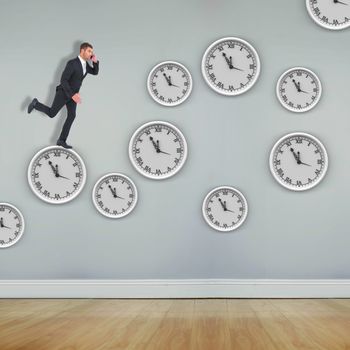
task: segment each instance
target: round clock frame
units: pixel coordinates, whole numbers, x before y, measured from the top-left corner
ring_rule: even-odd
[[[258,79],[260,74],[261,66],[260,59],[258,54],[254,47],[248,42],[240,38],[236,37],[226,37],[219,39],[209,45],[204,54],[202,60],[201,68],[203,77],[204,79],[211,89],[220,94],[227,96],[236,96],[244,93],[251,89],[256,83]],[[245,47],[249,57],[250,59],[253,55],[253,71],[254,75],[251,75],[251,78],[248,78],[248,82],[244,88],[235,89],[229,86],[228,90],[225,90],[212,83],[207,73],[207,58],[212,50],[216,48],[220,43],[224,43],[227,42],[232,42],[239,43],[242,48]],[[229,59],[225,56],[226,61],[229,65],[230,69],[241,70],[241,69],[235,67],[229,63]]]
[[[94,205],[98,212],[105,216],[110,218],[113,219],[118,219],[124,217],[129,214],[135,209],[138,199],[138,191],[136,186],[134,182],[127,176],[121,173],[112,172],[114,173],[109,173],[104,175],[98,179],[93,188],[92,193],[92,200]],[[107,179],[110,178],[114,178],[112,177],[116,177],[125,179],[127,183],[129,183],[133,188],[133,192],[134,194],[132,206],[131,206],[123,213],[117,216],[110,213],[108,213],[101,208],[98,203],[98,199],[96,197],[98,187]]]
[[[174,61],[163,61],[153,67],[148,76],[147,81],[147,88],[150,95],[154,101],[164,106],[168,107],[172,107],[176,106],[185,102],[190,95],[192,91],[193,86],[193,82],[192,77],[188,69],[182,64],[178,62]],[[183,71],[186,76],[188,85],[187,90],[179,100],[172,102],[167,102],[167,99],[162,100],[155,95],[152,88],[152,78],[158,70],[165,66],[177,66],[179,70]]]
[[[218,231],[223,232],[229,232],[233,231],[237,229],[243,224],[247,217],[248,213],[248,205],[247,201],[245,197],[240,191],[233,187],[229,186],[220,186],[211,190],[205,197],[202,204],[202,214],[205,221],[210,227]],[[208,218],[207,213],[207,203],[212,196],[217,192],[220,191],[224,191],[222,190],[227,190],[236,194],[238,198],[242,201],[244,210],[243,214],[238,223],[238,224],[227,228],[223,227],[219,227],[216,225]]]
[[[1,202],[3,203],[0,203],[0,208],[3,207],[11,208],[11,209],[19,218],[19,220],[22,225],[19,233],[15,240],[14,239],[11,243],[3,245],[0,245],[0,248],[7,248],[12,246],[18,242],[22,237],[25,229],[25,221],[23,215],[19,209],[13,205],[5,202]]]
[[[319,184],[323,179],[327,172],[329,163],[328,156],[326,149],[322,142],[319,139],[312,135],[304,132],[294,132],[285,135],[280,138],[274,145],[271,150],[269,158],[269,164],[270,170],[275,180],[282,186],[292,191],[297,191],[297,192],[309,190]],[[311,140],[315,145],[316,143],[318,149],[324,154],[322,154],[324,165],[323,163],[322,172],[318,178],[307,186],[297,186],[291,185],[284,181],[276,174],[274,164],[275,153],[281,144],[285,142],[286,140],[291,139],[297,138],[298,136]]]
[[[139,127],[133,134],[130,139],[129,146],[129,158],[132,164],[137,171],[144,176],[151,179],[156,180],[163,180],[173,176],[179,172],[182,168],[186,162],[188,153],[188,148],[186,139],[182,132],[178,128],[172,124],[168,122],[162,121],[152,121],[144,124]],[[176,166],[174,170],[170,172],[170,171],[162,175],[154,175],[151,173],[143,171],[138,165],[135,160],[133,155],[134,151],[134,145],[136,138],[142,131],[146,129],[158,125],[162,125],[166,127],[164,128],[172,129],[176,135],[180,137],[183,145],[183,153],[181,156],[181,160],[180,164]]]
[[[86,168],[83,160],[77,152],[71,149],[66,149],[60,146],[48,146],[38,151],[33,157],[28,167],[27,176],[28,182],[31,189],[36,196],[45,202],[52,204],[64,204],[69,202],[76,198],[81,192],[85,186],[86,182],[87,173],[86,172]],[[32,171],[34,164],[41,155],[55,150],[58,150],[64,153],[68,153],[76,160],[80,162],[82,173],[82,179],[79,181],[81,182],[79,187],[74,193],[74,194],[60,200],[56,200],[50,199],[40,194],[36,189],[36,187],[32,181]]]
[[[308,111],[314,108],[319,102],[321,98],[322,94],[322,85],[320,80],[316,73],[315,73],[309,69],[302,67],[294,67],[287,70],[283,73],[282,74],[278,80],[276,86],[276,94],[279,101],[282,106],[288,110],[292,112],[299,113],[303,113]],[[297,72],[298,71],[302,71],[309,75],[315,80],[315,84],[318,90],[317,93],[317,98],[314,99],[316,100],[307,106],[308,107],[297,109],[299,108],[294,108],[290,106],[286,103],[282,97],[280,92],[282,83],[289,74],[293,72]]]

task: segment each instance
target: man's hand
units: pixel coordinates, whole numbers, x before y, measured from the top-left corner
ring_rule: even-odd
[[[77,93],[73,95],[72,98],[73,101],[78,104],[81,104],[81,98],[79,93]]]
[[[97,58],[96,55],[93,54],[91,58],[92,62],[96,63],[97,62]]]

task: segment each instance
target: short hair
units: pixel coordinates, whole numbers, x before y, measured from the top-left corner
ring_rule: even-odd
[[[93,47],[90,43],[86,42],[83,42],[80,46],[80,51],[89,48],[93,49]]]

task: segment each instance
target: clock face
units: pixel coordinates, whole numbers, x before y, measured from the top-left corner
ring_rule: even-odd
[[[10,204],[6,203],[0,203],[0,248],[6,248],[11,246],[18,242],[18,241],[22,236],[24,229],[25,225],[23,216],[19,210],[14,206]]]
[[[93,202],[97,210],[102,214],[110,218],[120,218],[130,214],[136,205],[138,197],[136,186],[130,178],[120,173],[112,173],[105,175],[98,180],[93,189],[92,196]]]
[[[175,106],[180,104],[188,98],[191,92],[193,83],[191,75],[187,69],[182,64],[171,61],[165,61],[155,66],[151,71],[148,77],[147,82],[148,91],[153,99],[160,104],[166,106]]]
[[[275,179],[283,186],[291,190],[298,191],[307,190],[315,186],[322,180],[326,173],[328,166],[328,158],[326,150],[322,143],[315,137],[305,133],[298,132],[286,135],[276,142],[270,154],[270,169]]]
[[[221,186],[214,189],[208,193],[203,202],[202,209],[202,213],[205,220],[211,227],[219,231],[231,231],[236,229],[243,224],[247,216],[248,210],[248,205],[246,200],[242,193],[233,187]]]
[[[39,151],[33,158],[30,163],[28,170],[28,181],[31,188],[36,195],[41,199],[46,202],[54,204],[60,204],[68,202],[75,198],[82,190],[86,181],[86,169],[83,161],[79,155],[74,151],[57,146],[50,146]]]
[[[258,54],[253,47],[247,42],[242,39],[231,37],[218,40],[210,45],[204,54],[202,61],[202,73],[205,80],[212,89],[220,94],[232,96],[241,94],[249,90],[256,82],[260,73],[260,62]]]
[[[321,98],[322,90],[321,82],[315,73],[305,68],[300,67],[296,67],[288,70],[282,74],[277,83],[276,92],[278,98],[283,107],[293,112],[305,112],[315,107]]]
[[[173,176],[181,169],[185,162],[187,157],[187,144],[185,138],[179,129],[169,123],[161,121],[154,121],[143,125],[132,135],[129,145],[129,156],[133,165],[138,172],[147,177],[153,179],[164,179]]]
[[[339,30],[344,29],[350,26],[350,0],[306,0],[306,6],[310,16],[316,23],[325,28],[333,30]]]

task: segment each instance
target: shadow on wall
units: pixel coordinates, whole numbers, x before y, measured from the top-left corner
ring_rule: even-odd
[[[48,94],[45,100],[40,98],[36,96],[35,91],[33,92],[34,96],[27,96],[24,100],[21,105],[21,111],[27,113],[27,107],[34,97],[37,97],[39,101],[46,101],[42,102],[51,107],[55,94],[56,90],[56,86],[59,85],[62,73],[66,65],[67,61],[79,55],[80,44],[84,41],[82,40],[80,41],[75,41],[72,46],[72,53],[68,55],[61,59],[54,73],[53,80],[51,84],[48,89]],[[58,118],[53,132],[49,140],[50,144],[56,144],[57,139],[61,131],[66,118],[66,109],[64,106],[61,111],[57,115],[54,119]],[[46,117],[43,113],[37,112],[41,114]]]

